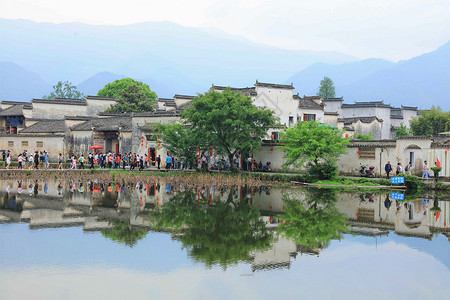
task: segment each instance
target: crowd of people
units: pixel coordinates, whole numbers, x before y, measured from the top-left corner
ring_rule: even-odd
[[[404,168],[402,164],[403,163],[398,162],[395,171],[395,175],[398,176],[398,175],[403,173],[407,175],[412,175],[412,171],[413,167],[412,163],[410,161]],[[427,162],[426,159],[423,163],[422,168],[422,178],[430,178],[430,169]],[[391,174],[391,172],[394,172],[394,170],[389,160],[385,166],[385,172],[388,179],[390,178]],[[438,166],[436,162],[435,161],[435,166]]]

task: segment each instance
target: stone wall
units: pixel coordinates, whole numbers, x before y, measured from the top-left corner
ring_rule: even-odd
[[[0,149],[9,150],[11,151],[14,161],[17,161],[17,157],[19,153],[23,153],[24,150],[28,150],[29,154],[35,151],[48,151],[50,160],[55,161],[59,153],[63,153],[65,150],[64,139],[64,135],[5,135],[1,134],[0,137]]]

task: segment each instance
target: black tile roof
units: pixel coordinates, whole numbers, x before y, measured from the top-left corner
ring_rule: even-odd
[[[112,101],[116,101],[117,99],[118,98],[112,97],[108,97],[92,96],[86,96],[86,100],[101,100]]]
[[[119,131],[119,126],[121,131],[132,131],[132,121],[131,117],[127,116],[119,116],[121,117],[116,117],[100,118],[92,119],[80,124],[76,125],[71,128],[72,131],[91,131],[94,127],[94,131]]]
[[[301,108],[318,109],[322,110],[324,109],[323,105],[321,105],[312,100],[315,99],[321,99],[321,97],[319,96],[305,96],[302,98],[297,95],[294,95],[293,98],[299,101],[299,103],[298,107]]]
[[[257,79],[256,82],[254,86],[263,87],[273,88],[282,89],[294,89],[293,84],[289,85],[280,84],[268,83],[259,82]]]
[[[32,99],[32,103],[42,103],[49,104],[66,105],[70,105],[87,106],[87,101],[84,99],[80,99],[62,98],[56,98],[52,99]]]
[[[230,88],[230,90],[235,92],[240,93],[245,96],[255,96],[257,95],[255,87],[250,87],[238,88],[232,87],[218,86],[212,85],[212,89],[222,91],[228,88]]]
[[[341,98],[327,98],[322,100],[325,101],[331,101],[329,102],[334,101],[340,101],[340,102],[344,101],[343,97],[339,97]]]
[[[0,116],[6,116],[4,117],[11,116],[23,116],[23,105],[14,105],[6,109],[0,111]]]
[[[32,109],[32,104],[30,102],[26,102],[14,101],[1,100],[0,102],[3,106],[3,104],[8,105],[22,105],[24,109]]]
[[[336,112],[324,112],[324,115],[333,115],[337,116],[340,115]]]
[[[22,133],[63,133],[65,132],[67,128],[64,120],[43,120],[45,121],[40,121],[24,129],[19,132],[19,136]]]
[[[196,96],[185,95],[175,94],[173,98],[179,99],[183,99],[190,100],[194,99]]]
[[[375,107],[388,108],[392,108],[391,105],[387,104],[383,104],[385,103],[382,101],[372,101],[370,102],[356,102],[353,104],[342,104],[342,108],[352,108],[371,107]]]
[[[362,122],[363,123],[371,123],[374,121],[383,122],[383,120],[382,119],[378,119],[376,116],[373,116],[369,117],[359,117],[343,118],[339,118],[338,121],[340,122],[344,122],[344,124],[349,124],[356,123],[358,120]]]

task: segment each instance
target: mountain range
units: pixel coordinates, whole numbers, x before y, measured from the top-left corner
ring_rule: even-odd
[[[50,23],[38,23],[26,20],[12,20],[0,19],[0,99],[26,101],[32,98],[38,98],[50,92],[57,81],[70,80],[83,94],[94,95],[107,83],[119,78],[130,77],[145,82],[161,97],[171,97],[175,94],[193,94],[205,92],[212,84],[241,87],[252,85],[257,79],[261,82],[292,83],[300,94],[316,94],[321,78],[328,75],[335,83],[337,96],[343,96],[346,102],[356,101],[383,100],[394,105],[415,105],[425,108],[436,104],[446,109],[450,108],[450,101],[443,98],[446,87],[450,85],[450,42],[434,51],[412,59],[395,63],[378,59],[359,60],[344,53],[289,50],[254,43],[242,38],[211,30],[187,27],[167,22],[151,22],[118,26],[104,26],[75,23],[54,24]]]

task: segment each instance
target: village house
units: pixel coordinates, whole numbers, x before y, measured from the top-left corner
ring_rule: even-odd
[[[0,149],[10,149],[14,157],[25,150],[32,151],[48,151],[51,160],[55,160],[60,152],[66,157],[72,153],[76,155],[92,152],[89,147],[96,144],[104,148],[101,152],[134,153],[147,154],[153,164],[159,154],[164,162],[167,153],[158,134],[158,124],[167,124],[173,122],[179,122],[181,113],[196,96],[177,94],[172,98],[158,98],[155,103],[155,111],[147,113],[116,114],[104,113],[105,109],[117,102],[115,98],[88,96],[84,99],[33,99],[29,102],[0,101]],[[319,96],[302,96],[294,93],[294,85],[267,83],[256,81],[252,87],[237,88],[229,87],[233,91],[250,97],[255,105],[273,110],[278,118],[278,126],[270,129],[260,151],[253,154],[257,161],[271,161],[273,169],[282,169],[283,153],[277,150],[276,146],[280,131],[299,122],[314,120],[345,131],[345,135],[350,137],[356,134],[372,135],[373,141],[353,141],[347,154],[342,156],[339,162],[340,172],[354,174],[359,170],[360,165],[374,165],[379,173],[388,159],[393,163],[400,162],[404,165],[411,161],[415,172],[419,173],[424,160],[434,162],[438,156],[443,165],[442,176],[450,176],[448,150],[449,142],[447,137],[409,137],[393,139],[393,134],[402,124],[408,128],[410,120],[419,114],[417,107],[403,106],[396,108],[382,101],[345,103],[343,97],[337,98],[323,99]],[[228,87],[212,85],[211,89],[220,92]]]

